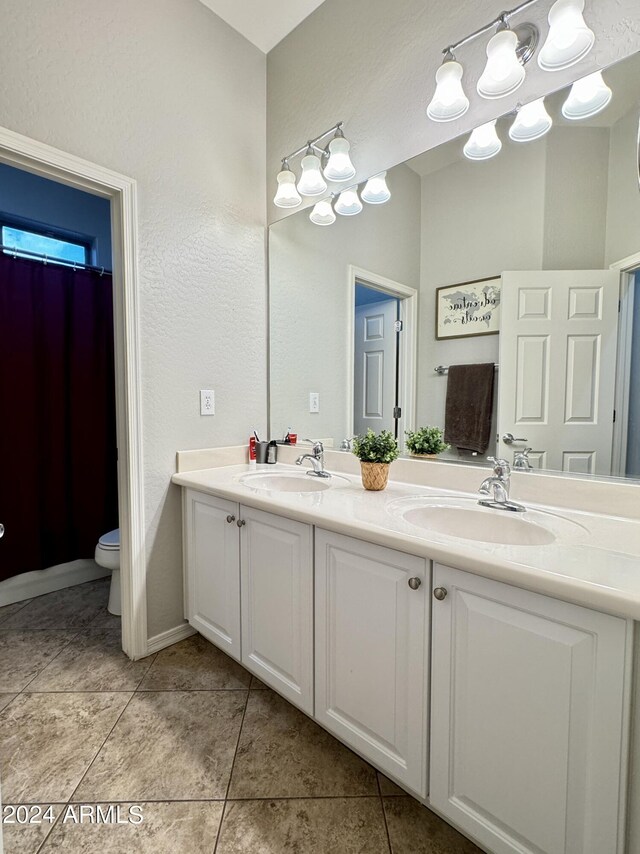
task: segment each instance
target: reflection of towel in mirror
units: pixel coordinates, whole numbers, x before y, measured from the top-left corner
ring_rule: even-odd
[[[453,365],[449,367],[445,415],[445,441],[461,450],[474,451],[482,454],[487,450],[491,437],[494,384],[494,363],[466,365]]]

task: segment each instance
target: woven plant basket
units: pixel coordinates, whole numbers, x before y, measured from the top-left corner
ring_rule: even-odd
[[[389,463],[374,463],[361,461],[361,470],[363,486],[366,490],[375,491],[384,490],[388,483],[389,471]]]
[[[436,454],[423,454],[412,452],[411,451],[411,456],[414,458],[429,460],[438,458]]]

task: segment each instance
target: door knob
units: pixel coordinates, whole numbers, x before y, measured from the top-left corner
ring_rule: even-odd
[[[235,521],[236,517],[233,515],[227,515],[226,519],[227,523],[231,524],[231,523]]]
[[[528,442],[528,438],[516,438],[512,433],[508,432],[502,435],[502,441],[506,444],[510,445],[514,443],[524,443]]]
[[[2,538],[4,534],[4,525],[0,523],[0,538]]]
[[[240,528],[246,525],[246,521],[244,520],[237,520],[236,525]]]
[[[433,592],[434,597],[439,601],[443,601],[447,596],[447,592],[446,588],[440,587],[436,587]]]
[[[411,589],[414,590],[418,590],[421,585],[422,581],[419,577],[413,577],[408,580],[408,584]]]

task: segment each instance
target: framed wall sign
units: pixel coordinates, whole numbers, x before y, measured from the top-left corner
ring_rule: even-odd
[[[436,339],[439,340],[472,336],[498,334],[500,326],[501,277],[492,277],[436,288]]]

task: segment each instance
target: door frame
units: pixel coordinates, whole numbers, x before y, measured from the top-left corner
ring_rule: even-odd
[[[401,348],[400,365],[400,382],[402,406],[402,415],[399,421],[399,443],[401,450],[404,445],[404,430],[414,430],[416,406],[418,290],[354,265],[348,265],[347,282],[347,380],[346,384],[347,404],[346,408],[347,418],[345,438],[350,438],[353,434],[354,415],[355,319],[355,300],[356,284],[359,282],[371,289],[379,291],[400,300],[400,318],[403,323],[404,344]]]
[[[23,169],[32,173],[110,200],[113,260],[114,342],[116,386],[116,425],[119,465],[118,491],[121,538],[120,553],[122,600],[122,643],[124,652],[133,660],[148,655],[144,510],[144,488],[142,442],[142,409],[137,250],[138,244],[137,185],[135,180],[0,126],[0,162]]]
[[[611,264],[609,268],[620,271],[620,283],[618,337],[615,400],[616,419],[614,424],[611,466],[613,477],[625,477],[627,449],[629,406],[629,398],[623,391],[629,387],[631,372],[631,356],[633,325],[634,290],[631,286],[635,274],[640,268],[640,251]]]

